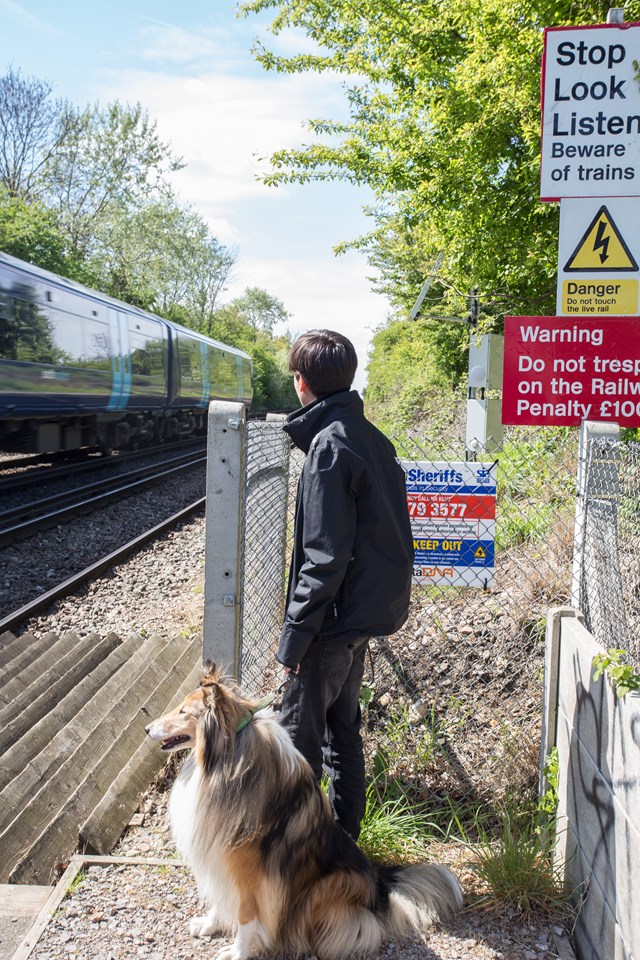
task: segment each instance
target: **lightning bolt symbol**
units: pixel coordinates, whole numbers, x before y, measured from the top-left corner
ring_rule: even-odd
[[[608,249],[610,238],[604,236],[608,225],[606,220],[599,220],[598,227],[593,249],[594,253],[601,247],[602,251],[599,255],[601,263],[604,264],[608,257]]]

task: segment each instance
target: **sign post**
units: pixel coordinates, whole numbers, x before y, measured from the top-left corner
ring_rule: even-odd
[[[504,424],[577,425],[586,420],[616,423],[628,427],[640,426],[640,139],[640,23],[610,22],[606,24],[551,28],[545,31],[542,89],[541,200],[560,201],[560,223],[556,317],[505,317],[503,415]]]

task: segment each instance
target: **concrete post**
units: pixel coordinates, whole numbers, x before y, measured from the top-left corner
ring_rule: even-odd
[[[204,616],[203,639],[203,663],[210,659],[237,678],[240,616],[240,570],[246,412],[243,404],[214,400],[209,406],[208,429],[208,453],[207,457]]]
[[[539,796],[542,797],[546,791],[547,785],[544,769],[548,755],[556,744],[557,721],[558,682],[561,626],[562,618],[579,616],[578,611],[572,607],[557,607],[548,609],[546,627],[543,702],[539,781]]]

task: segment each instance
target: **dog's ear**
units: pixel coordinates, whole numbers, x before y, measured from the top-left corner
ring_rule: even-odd
[[[202,683],[203,699],[205,707],[209,710],[215,709],[217,703],[219,699],[219,692],[220,688],[216,682]]]
[[[218,683],[220,678],[218,669],[216,665],[213,661],[209,660],[205,664],[205,669],[206,673],[200,678],[200,686],[204,688],[206,687],[210,687]]]

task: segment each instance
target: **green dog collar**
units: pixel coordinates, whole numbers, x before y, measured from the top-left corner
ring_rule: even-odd
[[[249,714],[242,718],[239,722],[236,728],[236,733],[240,733],[253,719],[255,714],[269,706],[275,698],[275,694],[272,693],[262,698],[255,707],[251,709]]]

